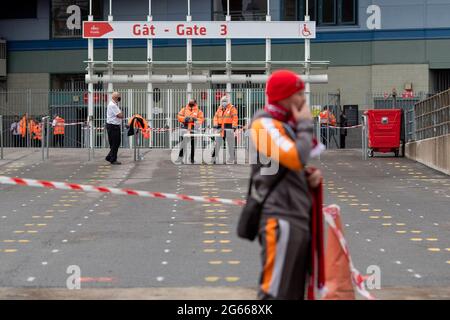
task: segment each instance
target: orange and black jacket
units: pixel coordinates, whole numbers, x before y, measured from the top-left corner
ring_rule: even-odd
[[[135,130],[133,129],[137,128],[141,129],[142,134],[145,139],[149,139],[150,137],[150,128],[149,128],[147,120],[138,114],[136,114],[130,119],[128,125],[129,125],[128,136],[132,136],[135,134]]]
[[[310,218],[310,212],[312,204],[304,169],[309,160],[312,146],[313,130],[313,121],[300,121],[294,129],[287,124],[272,118],[270,114],[264,111],[260,111],[255,114],[251,124],[250,134],[251,140],[251,153],[258,154],[258,158],[265,156],[271,161],[267,172],[260,170],[260,164],[252,164],[252,176],[253,182],[252,195],[255,199],[263,198],[272,184],[283,171],[288,170],[284,177],[267,199],[263,207],[263,215],[283,217],[292,221],[302,221],[301,226],[308,230]]]
[[[224,129],[229,129],[236,128],[238,125],[238,112],[236,108],[232,105],[228,104],[226,108],[219,106],[216,112],[214,117],[213,122],[214,127]]]
[[[180,110],[178,114],[178,120],[181,124],[181,127],[190,130],[192,130],[196,124],[200,125],[204,122],[204,117],[203,113],[198,106],[199,105],[193,105],[195,106],[191,107],[187,105]]]

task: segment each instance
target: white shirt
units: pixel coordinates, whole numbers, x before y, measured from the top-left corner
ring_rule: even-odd
[[[116,117],[118,114],[122,112],[121,111],[117,104],[117,103],[112,100],[111,100],[108,105],[107,108],[107,124],[121,125],[121,119]]]

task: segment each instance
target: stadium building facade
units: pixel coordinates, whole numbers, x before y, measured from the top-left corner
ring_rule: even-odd
[[[361,110],[367,106],[367,96],[379,93],[390,94],[394,87],[400,96],[403,92],[413,93],[441,91],[450,87],[450,0],[309,0],[311,19],[317,21],[318,31],[317,39],[312,41],[311,60],[331,61],[327,69],[312,72],[329,74],[329,83],[325,85],[314,85],[313,90],[317,92],[339,92],[342,105],[358,105]],[[17,0],[0,4],[0,37],[5,40],[1,42],[0,65],[0,88],[4,90],[29,89],[85,89],[84,76],[86,72],[87,40],[81,38],[82,21],[87,20],[89,0]],[[230,0],[231,20],[265,20],[267,9],[267,0]],[[148,13],[148,0],[113,0],[112,13],[115,21],[124,20],[145,21]],[[232,59],[236,61],[265,61],[265,40],[241,39],[232,41]],[[226,0],[191,0],[191,12],[193,21],[225,20]],[[152,0],[152,14],[154,20],[184,21],[186,17],[187,0]],[[303,20],[305,9],[305,0],[270,0],[270,13],[272,20]],[[154,40],[154,61],[186,61],[186,40]],[[273,40],[272,59],[280,61],[302,61],[304,57],[304,45],[302,40],[288,39]],[[193,59],[203,61],[223,61],[225,57],[225,40],[194,40]],[[146,60],[146,40],[114,40],[114,60]],[[107,20],[109,9],[109,1],[93,0],[93,12],[96,20]],[[107,60],[107,40],[95,40],[95,60]],[[262,73],[265,69],[249,65],[241,65],[232,71],[238,73]],[[225,69],[220,67],[206,67],[198,73],[222,73]],[[155,73],[185,73],[181,66],[178,71],[161,69]],[[119,87],[145,87],[131,84]]]

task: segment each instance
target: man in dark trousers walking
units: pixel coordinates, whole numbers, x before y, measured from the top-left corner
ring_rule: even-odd
[[[109,103],[107,107],[107,117],[106,126],[110,148],[110,151],[106,157],[105,160],[109,162],[114,165],[120,165],[121,163],[117,161],[117,155],[121,142],[121,122],[123,118],[123,114],[118,105],[121,100],[120,94],[117,92],[113,92],[112,99]]]

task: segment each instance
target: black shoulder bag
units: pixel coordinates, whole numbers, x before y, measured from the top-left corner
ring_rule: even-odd
[[[261,201],[256,199],[252,197],[253,175],[253,171],[250,181],[249,189],[247,197],[246,203],[241,212],[237,227],[237,232],[239,237],[252,241],[255,239],[258,234],[258,232],[263,206],[266,201],[270,195],[275,189],[281,181],[285,176],[288,171],[288,169],[280,166],[281,170],[283,170],[278,176],[272,184],[264,197]]]

